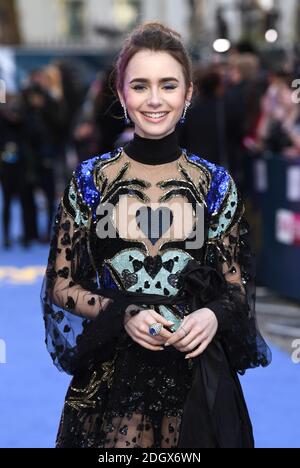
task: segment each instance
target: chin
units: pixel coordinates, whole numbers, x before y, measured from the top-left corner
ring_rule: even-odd
[[[158,124],[156,128],[151,128],[139,127],[139,131],[143,133],[144,134],[146,138],[157,137],[157,138],[166,136],[167,135],[171,133],[175,130],[176,124],[172,125],[174,126],[159,126]]]

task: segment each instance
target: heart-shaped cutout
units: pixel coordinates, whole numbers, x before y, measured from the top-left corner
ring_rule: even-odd
[[[153,246],[170,227],[173,221],[173,212],[167,207],[160,207],[154,210],[148,206],[139,208],[136,212],[136,217],[137,225],[145,235],[151,242]]]

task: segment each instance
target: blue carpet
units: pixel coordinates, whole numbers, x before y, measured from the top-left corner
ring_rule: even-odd
[[[240,378],[253,424],[256,447],[261,448],[300,448],[300,428],[299,424],[300,404],[299,394],[300,384],[300,364],[294,364],[291,359],[290,356],[273,346],[271,346],[273,357],[272,364],[266,368],[261,368],[248,370],[245,375]]]
[[[60,413],[63,403],[64,393],[70,379],[67,375],[58,372],[53,365],[44,345],[44,326],[40,310],[39,296],[42,279],[39,275],[33,283],[22,284],[22,274],[19,274],[19,283],[14,284],[8,279],[0,281],[1,312],[0,321],[0,338],[6,342],[6,364],[0,364],[0,412],[1,416],[0,429],[0,447],[53,447]],[[46,254],[46,248],[43,253],[40,247],[24,253],[16,249],[10,263],[24,266],[28,260],[30,265],[45,264]],[[2,265],[3,252],[0,252]],[[3,260],[7,260],[6,254]]]

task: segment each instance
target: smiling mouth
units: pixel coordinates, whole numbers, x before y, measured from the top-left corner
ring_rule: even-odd
[[[142,112],[143,116],[147,118],[148,119],[153,120],[151,121],[157,120],[157,121],[162,119],[170,112]]]

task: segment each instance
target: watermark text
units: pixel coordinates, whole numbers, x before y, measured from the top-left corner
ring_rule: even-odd
[[[0,364],[5,364],[6,362],[6,344],[4,340],[2,339],[0,339]]]
[[[2,79],[0,79],[0,104],[2,104],[6,103],[6,85],[4,80]]]
[[[294,350],[291,355],[291,360],[292,358],[293,363],[298,364],[300,363],[300,338],[293,340],[291,345]]]

